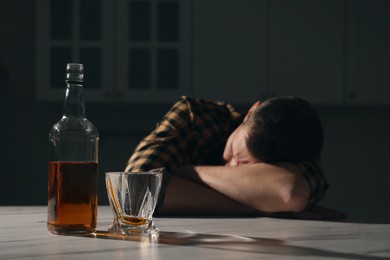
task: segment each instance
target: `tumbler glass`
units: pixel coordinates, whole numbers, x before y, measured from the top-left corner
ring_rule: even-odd
[[[159,229],[154,226],[152,217],[157,203],[162,181],[162,176],[163,174],[161,169],[144,172],[106,172],[106,185],[109,202],[114,215],[114,222],[108,231],[124,234],[140,234],[157,233]]]

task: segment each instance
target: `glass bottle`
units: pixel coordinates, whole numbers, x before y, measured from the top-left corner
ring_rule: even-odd
[[[49,135],[49,163],[48,186],[48,218],[47,225],[50,232],[57,234],[80,233],[87,233],[95,231],[97,219],[97,206],[98,150],[99,134],[96,128],[86,117],[83,90],[84,77],[82,64],[70,63],[66,67],[66,84],[67,86],[63,110],[63,116],[52,128]]]

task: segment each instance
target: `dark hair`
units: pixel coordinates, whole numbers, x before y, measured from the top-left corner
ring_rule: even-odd
[[[250,127],[249,133],[246,142],[249,152],[255,157],[267,163],[282,161],[288,162],[313,161],[319,159],[322,149],[324,136],[322,126],[319,118],[315,110],[308,101],[298,97],[275,97],[266,101],[256,108],[245,123]]]

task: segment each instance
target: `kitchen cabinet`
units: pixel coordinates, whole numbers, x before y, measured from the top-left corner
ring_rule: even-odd
[[[357,0],[355,1],[349,1],[348,12],[347,57],[347,73],[348,79],[347,86],[347,103],[358,105],[390,105],[390,12],[390,1],[382,0]]]
[[[182,95],[186,95],[246,104],[278,95],[289,95],[302,96],[317,105],[390,105],[390,50],[390,0],[356,0],[352,1],[326,0],[313,1],[309,0],[143,0],[37,0],[37,85],[37,99],[47,101],[58,101],[63,99],[65,66],[68,61],[85,63],[87,100],[102,102],[139,102],[166,103],[176,100]]]
[[[153,0],[136,1],[132,0],[70,0],[66,1],[50,0],[36,0],[37,24],[37,77],[36,81],[37,89],[37,99],[43,101],[59,101],[63,99],[65,83],[65,64],[71,62],[83,63],[85,68],[85,94],[88,101],[107,102],[162,102],[176,100],[178,96],[189,93],[189,23],[189,0],[171,0],[167,1]]]
[[[195,96],[241,103],[251,102],[261,97],[265,97],[268,90],[267,81],[267,1],[249,0],[238,1],[232,0],[199,0],[194,2],[194,15],[193,64],[193,92]]]
[[[294,1],[279,0],[271,2],[269,31],[270,29],[269,48],[270,57],[269,68],[269,83],[270,95],[292,95],[305,97],[313,103],[330,105],[337,104],[342,104],[344,96],[344,39],[345,28],[344,23],[344,1],[334,0],[322,0],[318,1],[304,0]]]
[[[281,0],[265,1],[247,0],[239,1],[231,0],[207,1],[195,1],[194,30],[194,91],[196,95],[244,103],[277,95],[293,95],[302,96],[317,104],[340,104],[343,100],[343,79],[344,61],[343,54],[344,16],[343,1],[333,0],[312,1],[308,0],[292,1]]]

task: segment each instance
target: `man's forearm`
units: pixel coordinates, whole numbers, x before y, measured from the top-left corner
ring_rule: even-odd
[[[190,180],[207,186],[238,202],[251,207],[259,211],[268,212],[278,212],[291,211],[298,212],[304,210],[308,203],[310,195],[310,190],[308,184],[302,175],[291,165],[274,165],[260,163],[256,164],[250,164],[233,167],[221,166],[188,166],[180,168],[176,174]]]
[[[165,191],[163,204],[158,209],[158,214],[163,215],[210,215],[217,216],[215,215],[232,216],[246,216],[256,214],[255,210],[249,207],[239,203],[216,191],[182,178],[174,176],[172,176],[166,187]]]

